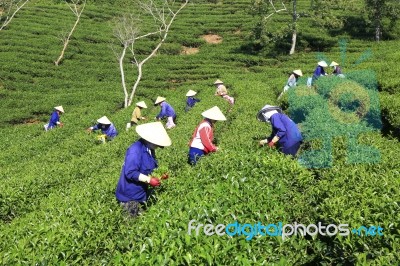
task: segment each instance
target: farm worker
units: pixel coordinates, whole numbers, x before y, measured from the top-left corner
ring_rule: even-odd
[[[297,85],[297,81],[300,76],[303,76],[302,71],[299,69],[295,70],[294,70],[289,77],[286,86],[284,87],[284,91],[287,91],[288,89]]]
[[[87,131],[90,132],[97,130],[101,130],[102,134],[97,138],[104,143],[105,143],[106,139],[108,140],[112,140],[113,138],[117,136],[118,133],[115,127],[111,122],[105,115],[97,120],[98,124],[88,128]]]
[[[234,98],[228,95],[228,92],[225,86],[224,85],[223,81],[222,81],[218,79],[214,82],[215,87],[216,85],[216,90],[215,94],[216,96],[220,96],[226,100],[232,105],[234,104]]]
[[[153,122],[136,126],[136,131],[140,137],[140,138],[127,149],[119,180],[117,185],[115,194],[118,201],[132,216],[137,216],[143,203],[148,200],[149,194],[149,186],[154,187],[160,186],[160,179],[151,175],[154,169],[158,167],[157,161],[155,157],[155,149],[160,147],[171,146],[171,140],[161,122]],[[164,179],[168,178],[167,174],[162,176]]]
[[[136,103],[136,108],[135,106],[134,110],[132,114],[131,121],[130,123],[127,123],[127,128],[128,130],[131,126],[136,125],[138,124],[139,120],[145,120],[146,118],[141,115],[141,109],[146,108],[147,108],[147,106],[145,102],[143,101]]]
[[[219,108],[215,105],[214,107],[203,112],[202,115],[204,118],[198,125],[192,134],[192,138],[189,144],[190,150],[189,148],[188,160],[189,164],[194,165],[196,164],[198,159],[203,156],[209,153],[218,151],[218,147],[217,147],[212,143],[213,139],[213,133],[214,125],[216,121],[225,121],[226,118]]]
[[[313,82],[319,78],[320,76],[324,76],[327,75],[325,72],[324,68],[328,66],[326,62],[324,61],[319,61],[315,70],[313,74],[312,80]]]
[[[165,117],[167,117],[167,121],[166,125],[167,129],[170,129],[176,126],[175,124],[176,118],[176,114],[174,110],[171,105],[166,102],[166,98],[158,96],[155,102],[155,105],[159,105],[161,106],[161,110],[159,114],[156,117],[157,120],[159,120]]]
[[[290,75],[286,84],[283,89],[283,92],[279,95],[278,100],[289,88],[294,87],[297,85],[297,81],[300,76],[303,76],[302,72],[299,68],[298,70],[294,70]]]
[[[200,102],[200,100],[193,97],[198,93],[192,90],[189,90],[186,95],[187,97],[186,103],[185,112],[187,112],[198,102]]]
[[[228,94],[227,90],[222,80],[217,79],[214,83],[215,87],[216,85],[216,90],[215,95],[218,96],[223,96]]]
[[[344,74],[343,76],[342,71],[338,63],[334,61],[332,61],[332,62],[329,66],[333,67],[333,72],[332,74],[337,76],[342,77],[344,78]]]
[[[56,106],[55,108],[54,106],[54,111],[52,113],[48,124],[44,125],[44,127],[45,131],[46,131],[55,127],[58,125],[59,127],[63,127],[64,124],[59,121],[60,119],[60,115],[64,113],[64,110],[62,106]]]
[[[269,138],[260,141],[259,144],[261,145],[268,144],[268,146],[272,148],[278,143],[280,147],[281,152],[287,155],[295,156],[300,147],[302,140],[302,136],[296,124],[287,116],[283,114],[281,108],[276,106],[266,105],[257,113],[257,119],[262,122],[266,122],[271,124],[272,128],[272,132]]]

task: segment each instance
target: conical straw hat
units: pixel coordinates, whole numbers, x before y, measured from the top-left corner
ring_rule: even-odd
[[[97,120],[98,123],[105,125],[110,125],[111,123],[111,121],[105,116],[102,117]]]
[[[58,106],[54,107],[54,109],[60,111],[62,113],[64,113],[64,110],[62,106]]]
[[[158,96],[154,104],[155,104],[155,105],[160,103],[166,100],[166,98]]]
[[[318,65],[322,67],[327,67],[328,66],[326,62],[324,61],[320,61],[319,60]]]
[[[299,69],[295,70],[294,69],[293,73],[299,76],[303,76],[303,74],[301,70]]]
[[[186,95],[187,97],[196,95],[198,93],[192,90],[189,90]]]
[[[224,84],[223,81],[222,81],[218,79],[214,82],[214,85],[220,84]]]
[[[333,61],[332,61],[330,65],[331,67],[334,66],[339,66],[339,64],[337,62]]]
[[[147,108],[147,106],[145,102],[143,101],[136,103],[136,106],[144,108]]]
[[[202,116],[209,119],[219,121],[225,121],[226,119],[226,118],[219,108],[216,106],[215,106],[210,109],[207,110],[202,113]]]
[[[142,138],[151,143],[155,144],[159,146],[170,146],[172,143],[170,138],[161,122],[151,122],[153,123],[148,123],[139,125],[136,127],[136,131],[139,135]]]
[[[282,113],[282,111],[280,107],[276,106],[269,105],[265,105],[257,114],[257,119],[262,122],[269,122],[270,117],[274,114],[277,113]]]

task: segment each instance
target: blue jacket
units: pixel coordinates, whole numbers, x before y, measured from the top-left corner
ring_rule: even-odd
[[[154,169],[158,167],[157,161],[154,156],[154,151],[149,150],[145,145],[142,138],[131,145],[128,149],[126,153],[124,164],[121,171],[120,178],[118,182],[115,195],[118,201],[124,202],[131,201],[143,202],[147,200],[148,194],[148,184],[142,182],[138,180],[139,174],[150,175]]]
[[[57,126],[57,122],[59,122],[59,115],[57,111],[54,111],[51,115],[51,117],[49,121],[49,124],[48,128],[52,128]]]
[[[176,117],[176,114],[174,110],[171,105],[166,102],[162,102],[161,105],[161,110],[159,114],[155,117],[158,119],[165,117]]]
[[[321,75],[325,75],[325,73],[324,68],[318,65],[316,69],[315,70],[313,75],[317,78],[321,76]]]
[[[187,102],[186,100],[187,106],[192,107],[197,103],[195,102],[200,102],[200,100],[195,98],[191,96],[187,97]]]
[[[102,133],[107,135],[110,138],[114,138],[118,133],[114,125],[113,124],[107,125],[99,124],[95,124],[97,125],[93,126],[93,130],[97,130],[100,129]]]
[[[276,113],[271,116],[270,120],[272,127],[272,132],[271,137],[277,136],[280,138],[278,142],[283,147],[288,148],[299,142],[303,139],[301,134],[297,126],[289,117],[284,114],[280,113]]]
[[[337,75],[342,74],[342,71],[340,67],[338,66],[336,66],[333,72],[334,75]]]

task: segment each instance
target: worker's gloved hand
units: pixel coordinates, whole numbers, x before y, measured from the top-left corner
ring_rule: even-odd
[[[268,140],[261,140],[259,143],[260,146],[262,146],[267,143],[268,143]]]
[[[62,128],[64,125],[65,124],[61,123],[58,125]]]
[[[159,179],[155,177],[151,177],[149,184],[153,187],[161,186],[159,185],[161,184]]]
[[[164,179],[162,180],[167,179],[169,178],[169,177],[168,173],[164,173],[163,175],[162,173],[161,179]]]
[[[273,146],[274,148],[275,143],[272,141],[271,140],[268,144],[268,146],[272,148]]]

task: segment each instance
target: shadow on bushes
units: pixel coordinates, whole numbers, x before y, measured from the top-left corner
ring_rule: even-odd
[[[381,132],[384,137],[391,137],[396,138],[399,142],[400,140],[400,128],[397,128],[393,125],[390,122],[387,118],[388,115],[386,110],[383,109],[381,115],[382,127]]]
[[[237,49],[234,52],[239,53],[254,55],[263,55],[273,57],[284,55],[288,55],[290,51],[291,47],[292,34],[288,34],[284,37],[264,44],[259,40],[253,40],[249,37],[246,42]],[[337,40],[326,36],[321,37],[309,34],[298,33],[297,37],[297,41],[295,50],[298,51],[312,52],[313,51],[323,51],[328,50],[333,47],[337,44]]]

